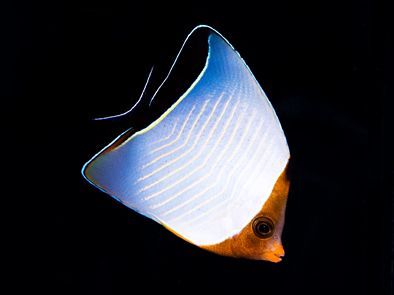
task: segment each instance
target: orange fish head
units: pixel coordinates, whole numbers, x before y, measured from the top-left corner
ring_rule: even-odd
[[[289,188],[289,181],[286,175],[286,169],[278,179],[270,196],[261,210],[240,233],[218,244],[201,247],[220,255],[257,260],[264,260],[272,262],[280,262],[285,253],[281,239],[285,218],[286,205]]]
[[[284,221],[284,214],[277,219],[269,216],[266,212],[257,216],[250,225],[248,230],[245,232],[245,236],[235,237],[242,240],[243,250],[238,244],[235,248],[235,251],[240,253],[240,257],[257,260],[264,260],[272,262],[280,262],[285,254],[284,248],[282,244],[281,237]]]

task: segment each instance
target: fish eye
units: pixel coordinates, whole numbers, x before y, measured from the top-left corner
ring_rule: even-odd
[[[259,217],[254,220],[252,225],[253,229],[254,232],[256,236],[263,239],[268,238],[272,236],[274,232],[274,223],[269,218],[265,217]]]

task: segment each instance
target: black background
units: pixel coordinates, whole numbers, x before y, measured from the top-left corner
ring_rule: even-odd
[[[388,138],[389,99],[392,95],[392,45],[388,30],[388,7],[377,1],[282,1],[231,2],[199,1],[179,4],[144,2],[81,1],[15,2],[2,9],[1,99],[3,103],[1,121],[3,154],[9,177],[4,184],[4,199],[13,201],[13,205],[4,205],[4,210],[13,212],[5,224],[13,252],[4,252],[12,261],[17,281],[13,288],[48,290],[53,294],[133,294],[158,288],[162,291],[253,291],[265,294],[333,294],[345,292],[349,294],[390,294],[391,286],[390,260],[391,160]],[[187,33],[195,26],[203,23],[215,27],[232,43],[246,61],[272,102],[287,136],[292,156],[291,176],[292,181],[283,236],[286,255],[280,264],[226,258],[205,252],[176,237],[154,222],[136,214],[87,184],[80,175],[81,166],[94,154],[126,128],[142,129],[159,115],[180,96],[201,69],[205,58],[206,42],[203,32],[191,40],[172,78],[149,110],[147,101],[163,78]],[[152,64],[155,69],[143,103],[129,116],[120,120],[96,122],[91,118],[123,112],[137,100]]]

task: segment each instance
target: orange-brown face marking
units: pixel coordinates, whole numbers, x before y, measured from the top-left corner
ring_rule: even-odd
[[[287,166],[278,179],[270,196],[261,210],[240,233],[218,244],[201,247],[205,249],[221,255],[258,260],[265,260],[273,262],[279,262],[284,255],[284,251],[281,240],[281,236],[284,224],[285,216],[286,204],[290,183],[286,175]]]

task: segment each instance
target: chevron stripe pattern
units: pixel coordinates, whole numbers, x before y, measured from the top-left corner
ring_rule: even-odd
[[[99,153],[85,165],[83,174],[93,184],[114,197],[130,208],[164,225],[196,245],[209,245],[221,242],[241,231],[260,210],[269,196],[276,181],[288,162],[290,155],[285,136],[275,112],[263,91],[239,54],[220,36],[212,32],[208,38],[209,52],[205,67],[196,81],[176,103],[171,110],[147,128],[135,134],[114,148],[110,146]]]

